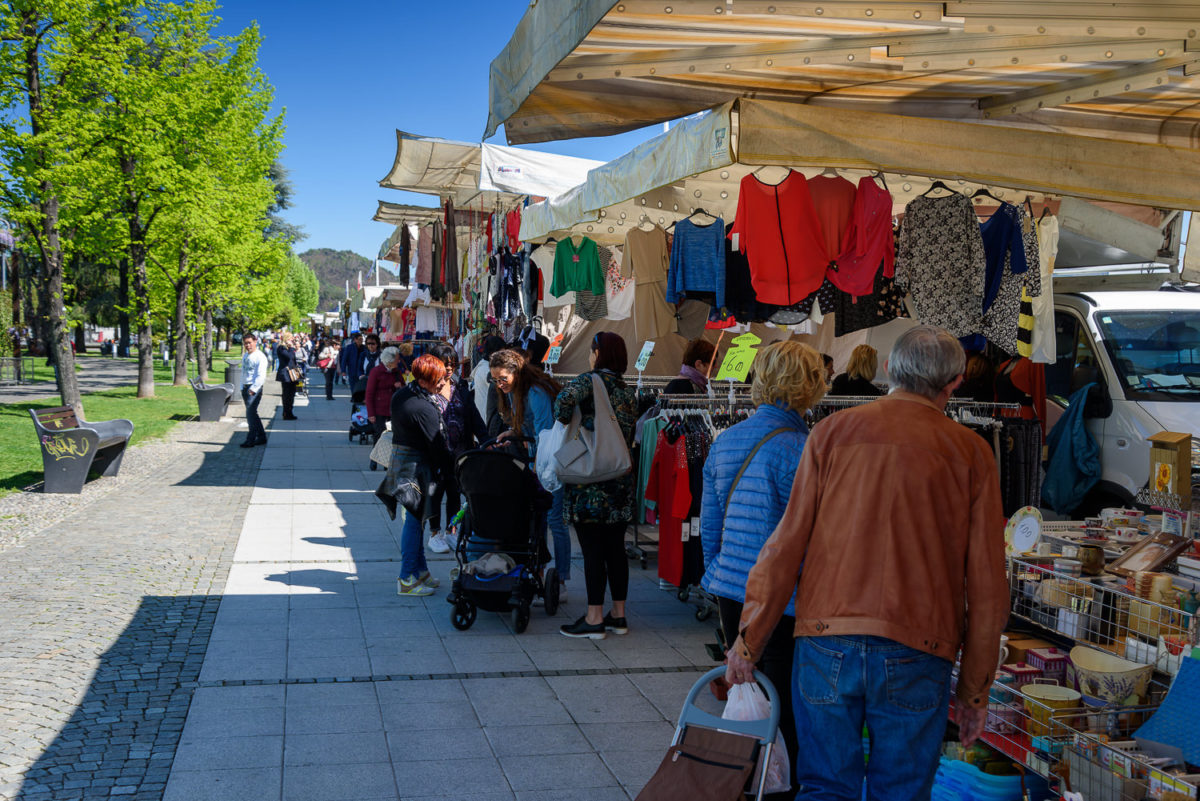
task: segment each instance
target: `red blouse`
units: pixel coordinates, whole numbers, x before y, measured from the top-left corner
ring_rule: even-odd
[[[729,237],[738,236],[738,249],[747,256],[754,289],[759,302],[777,305],[793,305],[813,293],[822,283],[831,258],[824,251],[822,230],[806,178],[800,173],[793,171],[778,185],[765,184],[752,173],[741,180],[736,216]]]

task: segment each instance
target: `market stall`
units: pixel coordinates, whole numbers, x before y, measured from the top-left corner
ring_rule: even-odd
[[[582,358],[593,330],[617,330],[637,350],[646,339],[674,357],[692,335],[724,340],[747,329],[761,340],[800,336],[833,353],[853,337],[872,341],[917,319],[945,326],[974,350],[1029,365],[1018,424],[998,409],[960,417],[994,445],[1008,508],[1039,505],[1043,410],[1036,406],[1038,364],[1063,363],[1068,373],[1101,376],[1054,312],[1053,292],[1066,289],[1061,270],[1077,265],[1145,262],[1148,287],[1196,276],[1194,258],[1179,264],[1184,212],[1200,209],[1194,136],[1200,117],[1194,47],[1200,16],[1190,4],[980,2],[678,3],[578,0],[567,7],[533,4],[492,68],[490,135],[503,123],[510,143],[607,134],[674,119],[671,131],[590,172],[586,183],[523,211],[521,235],[554,273],[546,310],[565,307],[566,357]],[[1013,622],[991,700],[986,749],[954,755],[940,773],[935,798],[1044,798],[1074,789],[1085,801],[1196,798],[1200,753],[1194,748],[1200,688],[1196,591],[1200,570],[1192,505],[1193,430],[1160,433],[1176,460],[1151,463],[1150,476],[1172,475],[1175,491],[1139,497],[1139,509],[1108,509],[1093,519],[1034,526],[1033,538],[1009,543]],[[1177,386],[1182,393],[1197,390],[1191,333],[1169,343],[1176,375],[1116,385],[1118,391]],[[696,575],[661,515],[658,543],[670,549],[664,579],[684,590]],[[1146,319],[1131,349],[1150,351],[1161,327]],[[692,401],[701,416],[726,403],[717,387],[712,398]],[[1027,537],[1035,510],[1021,510],[1011,526]],[[701,453],[714,424],[694,427]],[[1014,773],[1009,782],[988,780],[994,769]],[[604,293],[608,312],[598,315],[593,296]],[[963,762],[991,763],[972,774]]]

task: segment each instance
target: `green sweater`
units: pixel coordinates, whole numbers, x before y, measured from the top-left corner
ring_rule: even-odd
[[[586,290],[598,295],[603,295],[605,291],[604,269],[600,262],[598,248],[595,242],[585,236],[577,249],[570,237],[558,242],[555,250],[554,271],[550,292],[556,298],[570,291]]]

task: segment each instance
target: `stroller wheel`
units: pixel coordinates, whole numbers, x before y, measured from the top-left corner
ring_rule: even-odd
[[[452,625],[458,630],[464,631],[470,628],[475,621],[477,614],[477,610],[473,603],[458,603],[452,608],[451,619]]]
[[[512,609],[512,622],[515,633],[519,634],[525,631],[530,621],[530,609],[528,605],[522,604]]]
[[[687,602],[690,596],[690,591],[688,587],[684,586],[679,589],[677,593],[677,597],[679,601],[683,602]]]
[[[554,568],[549,568],[545,573],[543,588],[544,606],[547,615],[551,616],[555,615],[558,610],[559,602],[559,585],[560,581],[558,571]]]
[[[696,609],[695,616],[696,620],[703,622],[709,619],[712,614],[712,608],[708,606],[704,606]]]
[[[370,461],[369,465],[369,469],[372,471],[376,471],[377,469],[377,463],[373,461]]]

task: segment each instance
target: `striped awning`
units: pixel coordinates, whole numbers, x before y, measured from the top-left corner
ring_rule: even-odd
[[[917,117],[989,121],[1006,125],[1083,133],[1097,137],[1194,147],[1200,128],[1200,3],[1187,0],[950,0],[943,3],[902,0],[563,0],[531,3],[507,47],[491,64],[488,138],[503,124],[509,142],[517,143],[612,134],[681,117],[741,96]]]

